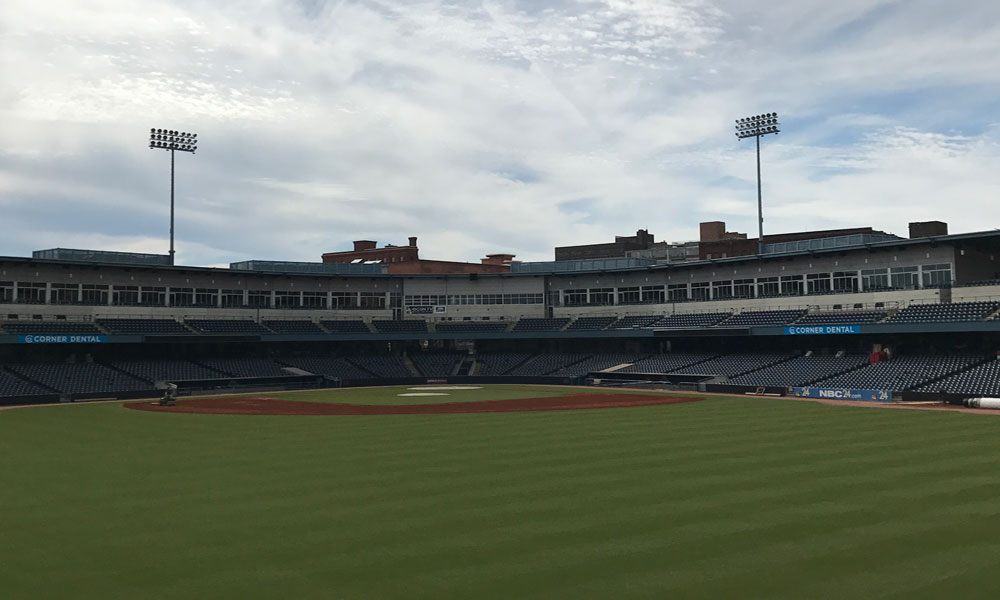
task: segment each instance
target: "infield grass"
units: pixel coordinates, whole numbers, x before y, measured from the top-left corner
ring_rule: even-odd
[[[289,417],[167,414],[126,410],[116,403],[0,410],[0,598],[671,598],[896,598],[997,597],[1000,579],[1000,417],[843,407],[780,399],[707,397],[704,402],[650,407],[503,414]],[[390,402],[401,391],[364,389],[329,393],[331,401]],[[479,391],[478,398],[539,397],[546,389],[505,385]],[[445,397],[417,397],[407,401],[438,402]]]
[[[408,405],[419,404],[555,397],[573,393],[609,393],[607,389],[577,387],[573,388],[564,388],[536,385],[468,385],[452,386],[442,385],[372,387],[364,388],[346,388],[330,390],[313,390],[274,394],[268,393],[259,395],[280,397],[298,401],[306,401],[374,405]],[[403,395],[412,393],[435,394],[441,395],[411,396]],[[641,394],[657,394],[657,392],[637,392]]]

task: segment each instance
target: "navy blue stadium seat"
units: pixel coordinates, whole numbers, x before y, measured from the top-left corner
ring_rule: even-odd
[[[204,334],[272,334],[273,332],[265,327],[251,320],[245,319],[186,319],[184,323],[197,331]]]
[[[372,333],[367,324],[361,320],[321,320],[320,324],[322,328],[331,333]]]
[[[176,320],[172,319],[116,318],[97,319],[97,323],[111,334],[126,335],[194,335],[195,333]]]
[[[919,323],[952,322],[981,321],[1000,308],[1000,303],[992,302],[967,302],[963,303],[935,304],[912,304],[894,314],[885,322],[894,323]]]
[[[556,331],[560,330],[568,324],[570,320],[569,318],[522,318],[517,322],[511,331]]]
[[[568,326],[566,330],[603,330],[616,320],[615,317],[579,317]]]
[[[311,321],[307,320],[266,320],[262,322],[264,326],[276,333],[283,334],[321,334],[325,333],[321,328]]]
[[[426,333],[428,330],[426,321],[422,320],[373,320],[372,324],[378,333]]]

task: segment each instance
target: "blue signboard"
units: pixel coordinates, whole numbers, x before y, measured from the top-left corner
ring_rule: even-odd
[[[892,392],[889,390],[872,390],[833,388],[793,387],[793,395],[797,397],[803,397],[829,399],[886,402],[892,402]]]
[[[862,331],[860,325],[816,325],[814,326],[789,326],[784,328],[785,335],[816,335],[839,334],[858,334]]]
[[[33,335],[18,335],[18,343],[32,344],[47,343],[103,343],[107,342],[107,335],[51,335],[47,334],[43,335],[39,334]]]

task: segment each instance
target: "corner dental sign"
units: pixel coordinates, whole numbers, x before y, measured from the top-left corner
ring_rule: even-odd
[[[838,334],[858,334],[862,331],[860,325],[820,325],[816,326],[789,326],[784,328],[785,335],[815,335]]]
[[[108,340],[106,335],[21,335],[17,338],[19,343],[33,344],[46,343],[104,343]]]

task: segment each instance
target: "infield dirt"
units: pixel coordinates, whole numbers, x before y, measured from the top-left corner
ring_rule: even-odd
[[[220,397],[200,398],[180,401],[174,406],[162,406],[155,402],[131,402],[123,405],[130,409],[156,412],[177,413],[249,415],[377,415],[444,414],[545,411],[594,409],[662,405],[695,402],[701,399],[692,397],[656,396],[625,394],[596,394],[590,393],[556,397],[407,405],[371,405],[313,402],[287,400],[264,396]]]

